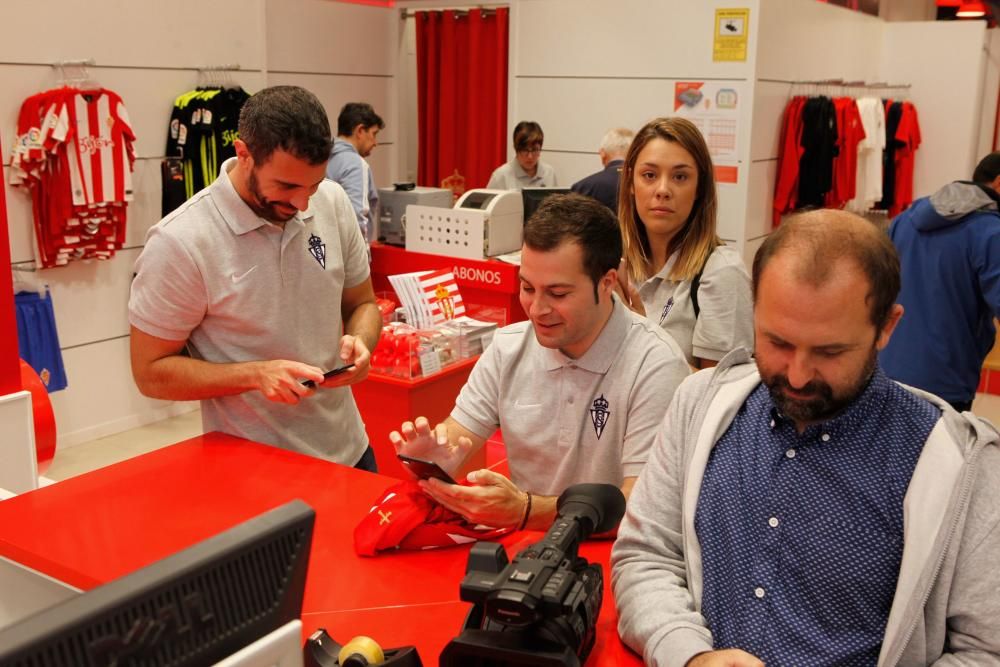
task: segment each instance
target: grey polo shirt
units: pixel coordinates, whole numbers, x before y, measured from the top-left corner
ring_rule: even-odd
[[[522,168],[515,158],[495,169],[487,185],[487,189],[514,190],[520,190],[527,187],[554,187],[558,186],[554,167],[539,160],[535,175],[531,176]]]
[[[696,319],[690,295],[692,281],[672,281],[667,278],[677,258],[677,253],[672,254],[660,272],[645,281],[638,290],[648,318],[663,328],[680,346],[689,364],[693,365],[695,357],[717,361],[738,346],[753,351],[753,308],[750,277],[739,253],[731,246],[719,246],[710,255],[703,271],[698,292],[700,315]]]
[[[169,340],[187,340],[193,357],[216,363],[282,359],[301,361],[327,370],[339,366],[339,341],[342,334],[341,297],[344,287],[357,286],[369,278],[367,251],[350,202],[341,186],[325,180],[310,200],[308,210],[297,214],[282,227],[259,218],[238,195],[227,174],[237,164],[234,157],[223,164],[218,179],[156,225],[148,233],[145,246],[136,263],[129,306],[131,324],[150,335]],[[202,401],[204,430],[220,431],[353,466],[359,460],[369,443],[350,388],[323,389],[293,406],[269,401],[258,390]]]
[[[578,359],[571,359],[554,349],[543,348],[537,341],[530,320],[501,328],[474,368],[450,416],[467,429],[485,438],[500,426],[507,450],[511,479],[524,490],[543,495],[557,495],[572,484],[587,482],[621,485],[625,478],[637,476],[645,463],[655,435],[677,386],[690,372],[676,343],[650,322],[626,308],[616,300],[612,315],[590,349]]]

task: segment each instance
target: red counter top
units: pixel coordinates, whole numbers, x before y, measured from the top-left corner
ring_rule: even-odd
[[[401,552],[370,558],[359,558],[353,551],[353,528],[381,492],[396,480],[217,433],[211,433],[0,502],[0,555],[85,590],[126,574],[297,497],[312,505],[317,514],[303,609],[304,635],[324,626],[340,641],[358,634],[369,634],[388,647],[416,644],[425,664],[431,665],[447,641],[457,634],[469,606],[459,601],[458,585],[464,575],[468,546],[419,552]],[[599,642],[589,665],[639,665],[640,659],[622,645],[615,632],[616,617],[608,585],[599,626]],[[611,542],[595,541],[583,544],[580,555],[607,565]],[[505,542],[511,555],[540,537],[539,532],[510,535]]]

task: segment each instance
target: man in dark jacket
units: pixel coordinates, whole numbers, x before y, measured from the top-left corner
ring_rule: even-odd
[[[598,153],[604,168],[600,171],[593,174],[573,184],[571,190],[591,197],[602,203],[617,215],[619,186],[624,159],[635,133],[627,128],[616,128],[607,132],[602,141]]]
[[[958,181],[948,184],[929,197],[920,199],[892,222],[889,234],[898,251],[902,270],[902,288],[898,301],[906,310],[894,335],[880,355],[880,364],[891,378],[936,394],[960,410],[969,410],[978,385],[982,363],[995,341],[994,317],[1000,314],[1000,152],[994,152],[983,159],[976,168],[972,181]]]

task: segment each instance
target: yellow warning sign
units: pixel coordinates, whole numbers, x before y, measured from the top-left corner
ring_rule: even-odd
[[[715,9],[715,28],[713,44],[713,61],[746,61],[750,8],[731,8],[729,9]]]

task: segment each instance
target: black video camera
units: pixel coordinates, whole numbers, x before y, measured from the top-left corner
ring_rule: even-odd
[[[510,563],[502,544],[479,542],[472,549],[460,590],[462,600],[474,603],[461,633],[447,645],[440,658],[440,667],[503,667],[509,665],[530,665],[540,667],[577,667],[585,662],[594,645],[596,624],[603,598],[603,573],[600,564],[590,564],[578,555],[579,544],[592,534],[606,532],[617,526],[625,511],[625,498],[616,486],[604,484],[578,484],[570,487],[560,495],[557,504],[557,518],[542,540],[524,549]]]

